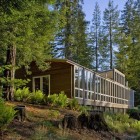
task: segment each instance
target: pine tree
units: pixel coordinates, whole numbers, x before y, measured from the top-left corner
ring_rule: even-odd
[[[125,5],[124,9],[122,12],[121,21],[120,40],[118,41],[119,45],[119,51],[117,55],[117,67],[124,72],[127,77],[127,78],[129,81],[130,86],[135,89],[135,90],[140,89],[139,82],[140,75],[139,74],[140,69],[139,65],[140,65],[139,61],[140,57],[140,47],[139,49],[140,41],[140,33],[139,35],[140,29],[140,22],[139,9],[138,11],[139,4],[136,2],[140,2],[138,1],[128,0]]]
[[[1,9],[0,18],[0,32],[1,30],[0,39],[0,44],[2,49],[7,51],[3,53],[6,54],[5,61],[6,61],[5,65],[10,65],[10,69],[6,69],[5,74],[6,79],[7,77],[7,81],[11,81],[10,85],[7,85],[7,99],[13,99],[14,94],[15,67],[18,66],[28,65],[30,62],[35,61],[40,68],[46,68],[46,65],[45,60],[51,57],[50,53],[51,51],[49,43],[53,38],[55,33],[56,27],[55,29],[56,18],[56,14],[53,10],[51,12],[49,8],[53,1],[50,1],[50,3],[45,2],[45,7],[44,5],[44,1],[12,1],[12,0],[7,3],[7,1],[3,0],[2,2],[1,0],[0,11]]]
[[[90,35],[91,33],[92,47],[95,51],[92,52],[96,52],[92,55],[95,55],[95,59],[96,63],[95,65],[96,71],[98,71],[99,65],[99,56],[100,58],[99,53],[99,49],[100,45],[99,42],[100,44],[101,34],[101,16],[100,18],[101,14],[100,9],[98,4],[96,1],[95,8],[93,14],[92,24],[91,28],[91,32]]]
[[[85,65],[87,66],[91,65],[90,58],[88,57],[92,56],[89,54],[89,48],[87,45],[87,34],[86,36],[87,23],[84,18],[85,16],[82,10],[82,1],[80,0],[74,0],[68,1],[70,0],[66,0],[63,2],[59,2],[57,6],[59,6],[59,11],[63,13],[60,14],[64,17],[65,23],[60,32],[59,31],[56,37],[54,48],[56,55],[56,56],[69,59],[81,64],[81,65]],[[84,63],[86,62],[87,64]]]
[[[110,61],[109,59],[110,63],[110,69],[114,68],[113,67],[113,60],[114,50],[113,50],[115,42],[115,36],[117,33],[117,29],[119,22],[119,11],[117,10],[117,6],[114,7],[113,1],[111,0],[110,0],[108,4],[108,8],[106,8],[104,12],[103,23],[103,28],[107,41],[107,49],[109,49]]]
[[[73,59],[72,57],[73,61],[74,61],[89,68],[93,67],[92,66],[92,62],[91,49],[89,45],[88,47],[88,32],[87,30],[88,22],[84,20],[85,16],[85,15],[82,10],[82,6],[80,5],[79,4],[77,11],[76,20],[77,18],[76,24],[74,28],[74,35],[73,33],[74,37],[74,42],[72,47],[73,51]]]

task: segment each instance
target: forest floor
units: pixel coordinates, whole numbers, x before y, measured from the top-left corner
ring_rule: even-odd
[[[13,120],[13,122],[9,125],[7,130],[4,133],[3,138],[0,138],[2,140],[118,140],[114,137],[116,136],[121,140],[134,140],[134,138],[130,136],[123,134],[118,134],[111,132],[103,131],[97,132],[93,130],[88,130],[87,128],[70,130],[68,129],[64,130],[61,126],[57,127],[56,128],[56,124],[62,120],[65,114],[73,114],[77,116],[79,115],[79,113],[75,111],[66,109],[63,109],[52,107],[37,105],[25,104],[17,102],[7,102],[6,104],[11,106],[15,106],[18,104],[27,106],[26,107],[26,120],[22,122],[18,120]],[[55,125],[53,125],[54,123],[55,121]]]

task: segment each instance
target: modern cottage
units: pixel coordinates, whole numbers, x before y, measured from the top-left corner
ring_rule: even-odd
[[[17,71],[17,77],[20,78],[24,79],[28,78],[32,81],[30,82],[29,82],[27,86],[29,86],[32,91],[39,90],[43,91],[43,93],[47,95],[55,93],[59,93],[60,91],[64,91],[66,95],[70,98],[76,98],[79,102],[81,104],[94,106],[97,110],[107,111],[118,112],[116,111],[125,112],[126,108],[130,108],[134,107],[134,91],[128,87],[128,83],[125,80],[125,75],[116,69],[111,70],[98,73],[69,60],[65,59],[54,59],[50,61],[50,69],[43,71],[39,70],[35,63],[31,63],[31,65],[30,69],[32,73],[31,75],[27,75],[25,71],[26,70],[21,69]]]

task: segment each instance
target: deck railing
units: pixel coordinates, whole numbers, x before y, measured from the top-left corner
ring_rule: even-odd
[[[123,108],[133,107],[134,105],[134,91],[132,90],[128,87],[115,81],[101,76],[100,74],[96,73],[93,71],[80,67],[75,66],[75,97],[79,99],[81,103],[88,104],[92,104],[102,106],[116,107]]]

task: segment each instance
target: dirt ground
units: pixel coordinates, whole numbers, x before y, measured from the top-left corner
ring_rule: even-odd
[[[129,138],[128,137],[112,133],[113,132],[105,132],[103,131],[97,132],[93,130],[88,130],[87,128],[70,130],[69,129],[65,130],[61,127],[62,126],[56,125],[54,126],[52,122],[55,122],[56,124],[61,121],[65,114],[74,114],[78,116],[79,115],[78,112],[70,110],[57,108],[53,107],[44,106],[38,105],[33,105],[25,104],[17,102],[8,102],[6,103],[11,106],[15,106],[18,104],[22,105],[21,104],[26,106],[26,120],[22,122],[20,121],[15,119],[8,127],[8,128],[4,133],[3,137],[1,136],[0,140],[115,140],[119,139],[122,140],[126,140]]]

